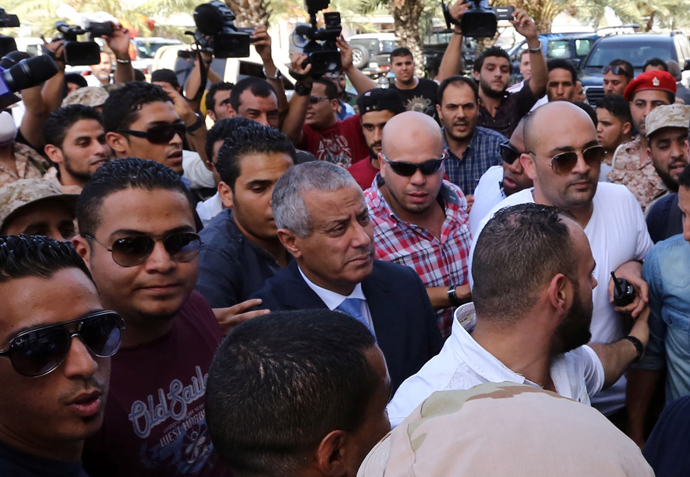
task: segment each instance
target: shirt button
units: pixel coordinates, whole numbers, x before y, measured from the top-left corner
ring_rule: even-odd
[[[669,318],[669,324],[672,324],[673,323],[673,319],[671,318]]]

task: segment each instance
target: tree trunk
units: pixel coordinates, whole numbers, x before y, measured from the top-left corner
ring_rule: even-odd
[[[654,23],[655,12],[652,11],[649,16],[648,20],[645,26],[645,31],[647,32],[651,31],[652,27],[653,27]]]
[[[420,18],[424,8],[424,4],[419,0],[393,0],[392,7],[395,27],[396,43],[396,47],[406,47],[412,52],[415,63],[415,75],[418,77],[424,77],[424,64],[422,50],[422,42],[420,32]]]
[[[237,26],[251,27],[263,24],[268,27],[269,19],[271,14],[271,10],[269,6],[271,0],[225,0],[228,7],[235,13]]]

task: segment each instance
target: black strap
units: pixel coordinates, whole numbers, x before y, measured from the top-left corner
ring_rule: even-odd
[[[676,235],[683,232],[682,219],[682,213],[679,207],[679,199],[677,193],[671,202],[667,220],[666,229],[666,233],[665,238],[669,238],[674,235]]]

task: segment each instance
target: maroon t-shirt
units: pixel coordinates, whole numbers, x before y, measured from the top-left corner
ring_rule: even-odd
[[[364,190],[370,188],[375,177],[379,170],[372,165],[370,157],[368,156],[348,168],[348,170],[355,179],[360,187]]]
[[[362,129],[359,113],[325,129],[316,130],[307,125],[303,125],[303,141],[297,148],[306,150],[313,154],[319,160],[348,166],[369,155]]]
[[[198,292],[192,292],[175,317],[171,331],[164,336],[146,345],[122,349],[112,358],[110,388],[106,406],[103,426],[97,434],[86,441],[83,457],[84,467],[90,476],[162,477],[179,476],[223,476],[230,475],[214,452],[205,419],[204,397],[208,372],[213,356],[223,337],[222,333],[211,309],[205,299]]]

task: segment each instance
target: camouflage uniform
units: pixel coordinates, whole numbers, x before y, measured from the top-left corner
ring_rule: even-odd
[[[21,179],[26,179],[41,178],[49,166],[46,160],[36,151],[32,148],[22,143],[15,142],[13,146],[14,149],[15,163],[18,174],[0,165],[0,187]]]
[[[641,158],[641,137],[637,137],[620,145],[615,152],[613,160],[613,169],[608,175],[608,179],[612,182],[624,185],[632,192],[644,210],[652,201],[668,193],[667,189],[655,170],[651,157],[647,157],[642,163]]]
[[[72,210],[74,210],[78,194],[63,194],[59,185],[53,182],[41,179],[40,176],[36,179],[21,179],[0,187],[0,231],[4,228],[8,219],[11,219],[13,214],[23,207],[38,201],[50,200],[63,202]]]

